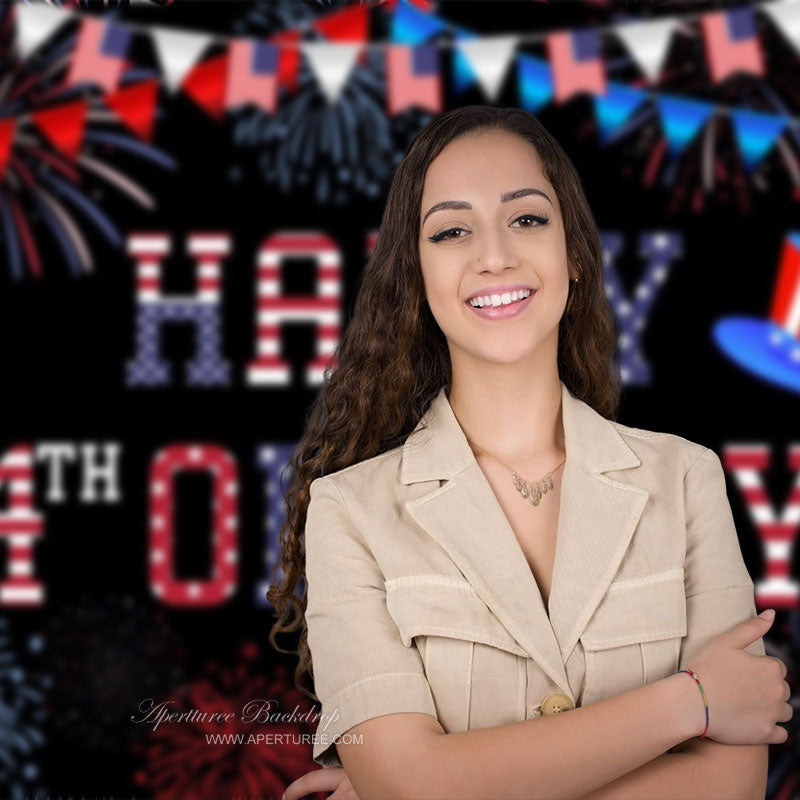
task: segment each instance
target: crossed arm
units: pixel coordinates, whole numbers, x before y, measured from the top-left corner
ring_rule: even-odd
[[[375,621],[370,654],[371,677],[422,672],[415,651],[399,646],[390,620],[386,618],[381,574],[366,543],[345,513],[346,508],[338,496],[334,505],[311,502],[306,533],[306,566],[309,583],[308,641],[315,658],[315,685],[330,707],[341,705],[351,710],[351,719],[339,721],[339,734],[361,718],[366,725],[383,726],[376,718],[411,716],[392,712],[414,711],[431,716],[432,701],[421,680],[404,684],[404,696],[393,683],[393,692],[379,691],[379,681],[345,684],[345,663],[359,664],[363,657],[363,629],[354,619]],[[587,757],[587,772],[600,776],[614,773],[609,767],[611,752],[628,771],[585,795],[575,794],[582,800],[631,800],[682,799],[763,800],[766,792],[768,749],[767,745],[727,745],[711,740],[689,740],[665,753],[661,746],[651,747],[631,770],[652,733],[650,722],[656,723],[653,704],[643,703],[632,716],[626,708],[628,723],[621,728],[616,707],[598,727],[609,735],[594,738],[583,724],[565,728],[564,744],[553,751],[569,772],[573,787],[580,787],[580,770],[572,771],[581,746]],[[724,473],[717,455],[706,449],[687,472],[685,481],[687,546],[685,563],[687,636],[682,644],[680,664],[687,665],[709,639],[754,613],[752,583],[741,555],[726,493]],[[448,749],[448,760],[436,760],[437,773],[429,775],[430,781],[472,787],[468,780],[486,780],[486,775],[475,771],[473,752],[492,753],[483,763],[498,785],[511,786],[508,753],[518,746],[526,753],[537,738],[531,725],[524,729],[511,723],[490,733],[470,730],[461,745],[435,744]],[[409,780],[407,764],[416,762],[396,755],[414,739],[375,727],[375,741],[386,743],[385,764],[397,759],[399,773],[376,786],[400,786]],[[513,762],[525,787],[527,774],[541,780],[533,764]],[[384,779],[370,774],[374,760],[367,758],[362,785],[363,795],[371,794],[368,781]],[[330,528],[339,523],[340,537],[316,537],[313,531]],[[653,689],[643,687],[594,705],[625,703],[624,695]],[[459,768],[439,775],[442,764],[458,755]],[[357,747],[349,755],[352,772],[359,780]],[[765,654],[760,640],[745,648],[753,655]],[[344,763],[352,745],[337,748]],[[319,499],[330,487],[318,478]],[[581,708],[564,716],[565,720],[582,714]],[[339,613],[348,597],[347,615]]]
[[[768,766],[768,745],[729,745],[708,739],[690,739],[644,765],[580,798],[586,800],[682,800],[765,800]]]

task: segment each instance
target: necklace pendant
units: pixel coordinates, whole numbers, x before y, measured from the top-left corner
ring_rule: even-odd
[[[538,506],[544,494],[554,489],[554,485],[552,475],[552,471],[539,480],[532,484],[527,481],[518,474],[515,470],[511,469],[514,486],[523,498],[528,500],[534,506]]]

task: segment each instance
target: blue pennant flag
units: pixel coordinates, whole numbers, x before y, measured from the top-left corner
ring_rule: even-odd
[[[518,59],[518,81],[517,79],[520,106],[531,112],[535,112],[541,107],[550,102],[553,97],[553,84],[551,67],[547,61],[519,52]]]
[[[466,90],[475,82],[476,78],[474,71],[469,61],[457,46],[453,46],[453,89],[456,94],[461,94]],[[456,40],[472,39],[477,38],[477,34],[467,29],[461,28],[457,28],[456,33]]]
[[[739,147],[743,157],[746,169],[750,171],[758,164],[771,148],[787,124],[786,119],[780,116],[761,112],[748,111],[731,111],[730,113]]]
[[[593,95],[595,114],[600,134],[600,144],[606,144],[616,131],[631,117],[634,112],[647,98],[646,93],[638,89],[615,83],[607,82],[605,95]]]
[[[424,12],[407,3],[399,3],[396,8],[392,17],[390,38],[393,43],[412,45],[424,43],[440,32],[446,29],[446,24],[433,15]]]
[[[697,134],[713,111],[713,104],[667,95],[657,95],[656,99],[662,119],[662,126],[664,133],[667,138],[669,150],[672,155],[679,155]]]

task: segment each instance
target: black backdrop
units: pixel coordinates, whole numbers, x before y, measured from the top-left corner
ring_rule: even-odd
[[[261,242],[276,231],[320,231],[331,237],[340,250],[345,286],[345,320],[381,212],[391,164],[373,196],[344,185],[337,200],[319,200],[316,180],[328,167],[311,163],[308,182],[283,190],[265,176],[275,148],[255,135],[262,112],[250,107],[215,121],[183,93],[160,90],[154,145],[175,160],[175,169],[161,168],[95,143],[88,150],[133,174],[157,199],[157,209],[143,210],[110,191],[95,197],[123,232],[162,231],[173,240],[163,291],[192,293],[195,264],[186,253],[186,237],[195,232],[226,232],[231,238],[231,254],[222,259],[221,353],[232,364],[229,387],[188,386],[183,369],[195,350],[195,333],[191,325],[164,325],[162,351],[173,372],[167,387],[129,386],[124,366],[136,353],[135,260],[85,226],[97,264],[93,273],[75,277],[35,216],[30,220],[43,253],[44,275],[14,279],[10,269],[0,269],[0,331],[2,335],[4,450],[26,442],[36,455],[31,502],[43,519],[43,535],[33,548],[34,574],[43,584],[43,600],[28,609],[8,605],[0,617],[0,678],[6,715],[0,715],[1,796],[276,797],[289,782],[314,766],[307,745],[209,746],[200,725],[166,723],[157,729],[131,721],[145,698],[173,698],[175,708],[239,708],[243,698],[271,697],[309,709],[311,703],[293,687],[294,660],[272,651],[266,638],[273,618],[263,596],[282,512],[276,478],[261,462],[271,451],[281,464],[299,435],[314,388],[304,382],[305,363],[315,355],[313,324],[283,325],[281,353],[293,364],[288,387],[250,386],[245,373],[255,354],[256,255]],[[798,393],[766,382],[735,365],[714,344],[710,330],[719,317],[735,314],[766,318],[785,239],[800,224],[788,172],[773,154],[764,166],[761,190],[750,180],[722,182],[693,210],[678,186],[698,187],[697,151],[690,148],[674,185],[643,180],[647,154],[661,133],[654,118],[606,149],[598,145],[591,98],[583,95],[537,112],[575,162],[605,241],[620,237],[614,267],[627,292],[633,293],[647,262],[638,252],[640,236],[663,231],[681,244],[641,334],[640,350],[650,369],[649,381],[626,383],[618,418],[626,424],[676,433],[722,452],[729,443],[766,444],[773,461],[762,477],[777,513],[787,501],[794,477],[785,460],[788,447],[797,440]],[[175,607],[158,599],[150,585],[148,531],[150,468],[161,449],[182,442],[217,445],[231,454],[238,474],[238,572],[233,596],[209,607]],[[720,4],[442,2],[432,8],[437,17],[484,34],[607,25],[617,19],[688,13]],[[116,7],[117,19],[232,35],[275,33],[278,3],[176,1],[168,6]],[[203,473],[179,473],[175,481],[176,579],[207,576],[210,570],[211,480]],[[707,86],[689,67],[704,58],[696,41],[680,40],[672,50],[665,85],[677,93],[747,107],[753,80],[740,75],[717,87]],[[119,445],[118,498],[107,499],[102,481],[93,501],[84,496],[83,447],[94,444],[100,461],[108,443]],[[784,659],[792,687],[798,641],[797,597],[787,597],[767,638],[768,652]],[[764,574],[764,550],[742,494],[731,476],[728,490],[745,558],[755,581]],[[770,798],[797,796],[795,720],[787,744],[771,748]],[[394,154],[401,153],[428,116],[416,109],[385,121]],[[314,291],[313,263],[300,258],[287,273],[282,289],[288,294]],[[64,466],[61,499],[45,448],[56,443],[73,445],[77,458]],[[453,97],[449,59],[441,60],[446,108],[487,101],[478,88]],[[798,69],[774,31],[763,30],[774,68]],[[723,129],[716,147],[733,175],[739,172],[734,138]],[[310,20],[348,4],[319,1],[286,12]],[[497,105],[517,105],[516,80],[508,77]],[[269,725],[258,731],[312,732],[314,725]],[[614,76],[623,82],[638,75],[634,65],[620,65]],[[138,41],[140,62],[153,67],[152,49]],[[386,37],[386,19],[376,19],[372,40]],[[0,233],[0,266],[6,261],[7,233]],[[369,130],[357,130],[360,148],[369,148]],[[99,14],[102,7],[83,5],[80,12]],[[797,574],[797,554],[792,551],[790,577]],[[6,66],[15,57],[5,42]],[[608,60],[621,56],[612,42]]]

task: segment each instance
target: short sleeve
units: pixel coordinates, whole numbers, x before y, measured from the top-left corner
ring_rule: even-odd
[[[712,638],[755,616],[754,585],[743,558],[727,493],[725,475],[720,459],[712,449],[706,448],[690,467],[684,479],[686,526],[686,550],[684,570],[687,616],[687,634],[682,641],[679,664],[681,669],[692,665],[692,659]],[[759,638],[744,649],[755,656],[765,654],[763,639]]]
[[[352,727],[370,718],[398,712],[421,712],[436,716],[434,701],[418,649],[404,646],[397,627],[387,610],[384,577],[365,540],[352,521],[339,488],[328,476],[312,481],[305,531],[305,564],[307,587],[307,606],[305,612],[308,644],[312,658],[315,692],[321,704],[321,712],[313,747],[313,760],[323,766],[342,766],[335,747],[335,739]]]

